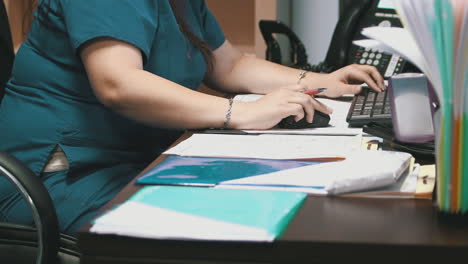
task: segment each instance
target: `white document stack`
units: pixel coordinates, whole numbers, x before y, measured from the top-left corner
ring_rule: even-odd
[[[357,192],[366,191],[394,185],[402,177],[406,177],[411,173],[410,168],[412,161],[412,157],[409,153],[388,151],[359,151],[341,161],[327,162],[260,175],[222,182],[217,188],[267,189],[272,190],[281,190],[300,191],[313,194],[334,195]]]

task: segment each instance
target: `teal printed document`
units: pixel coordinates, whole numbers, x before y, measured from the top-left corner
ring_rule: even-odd
[[[212,186],[212,187],[222,182],[232,180],[263,174],[289,169],[321,163],[316,161],[303,161],[281,160],[229,158],[190,157],[174,156],[169,156],[162,162],[140,177],[135,183],[139,184],[168,185]]]
[[[272,241],[280,237],[289,223],[303,203],[306,197],[304,193],[272,191],[263,191],[220,189],[179,186],[146,186],[124,203],[96,219],[90,231],[103,234],[114,234],[126,236],[159,239],[227,240],[240,241]]]
[[[354,192],[367,191],[372,189],[385,187],[395,184],[401,176],[411,171],[409,168],[412,158],[410,154],[402,152],[382,151],[364,151],[355,153],[343,161],[323,162],[316,162],[281,160],[268,160],[192,157],[170,156],[136,181],[141,184],[195,186],[204,186],[227,189],[270,190],[296,192],[302,192],[319,195],[337,195]]]

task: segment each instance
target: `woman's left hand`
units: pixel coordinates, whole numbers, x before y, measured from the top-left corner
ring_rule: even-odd
[[[378,92],[381,92],[385,90],[384,79],[375,67],[366,65],[361,65],[353,64],[337,70],[329,74],[311,75],[310,78],[304,78],[309,89],[318,88],[327,88],[327,90],[319,94],[325,96],[333,98],[339,97],[346,94],[358,94],[361,90],[361,84],[365,83],[372,89]]]

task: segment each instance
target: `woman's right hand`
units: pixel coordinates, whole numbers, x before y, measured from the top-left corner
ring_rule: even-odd
[[[269,129],[275,126],[284,118],[290,116],[294,116],[296,121],[301,120],[305,115],[308,122],[312,122],[313,116],[315,110],[328,114],[332,113],[331,109],[317,100],[312,96],[305,94],[302,86],[298,85],[294,85],[274,90],[266,95],[254,102],[235,102],[232,109],[230,128],[237,129]]]

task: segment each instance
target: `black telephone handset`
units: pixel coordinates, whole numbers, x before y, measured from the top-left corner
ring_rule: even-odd
[[[375,66],[383,76],[387,78],[398,73],[407,71],[418,72],[416,68],[398,56],[367,49],[354,45],[352,41],[365,38],[360,34],[363,28],[374,26],[384,26],[403,27],[396,12],[389,4],[392,2],[381,0],[361,0],[359,1],[349,1],[344,8],[345,12],[341,16],[335,28],[332,38],[325,60],[317,65],[309,65],[308,58],[304,45],[295,33],[286,25],[280,21],[270,20],[261,20],[259,24],[262,35],[267,45],[266,59],[277,63],[311,71],[328,73],[350,64],[362,64]],[[280,45],[274,36],[276,34],[283,34],[287,36],[291,47],[290,53],[291,63],[287,64],[283,62]]]
[[[364,19],[366,11],[370,10],[374,0],[362,0],[360,1],[351,1],[344,7],[345,13],[340,18],[335,27],[327,54],[324,63],[330,66],[330,70],[333,71],[352,63],[348,57],[351,45],[356,35],[360,30],[358,27],[362,19]]]
[[[340,18],[335,28],[329,49],[325,59],[324,64],[334,66],[329,68],[335,70],[350,64],[359,64],[375,66],[385,79],[393,75],[403,72],[420,72],[417,68],[399,56],[368,49],[354,45],[353,41],[366,38],[361,33],[362,29],[373,26],[388,27],[403,27],[399,17],[396,12],[391,1],[380,0],[363,0],[359,1],[350,1],[344,8],[345,12]]]
[[[281,51],[280,45],[274,36],[274,34],[281,34],[285,35],[288,39],[290,44],[290,62],[289,66],[296,68],[307,70],[311,70],[311,66],[308,62],[308,57],[305,48],[303,44],[297,35],[286,25],[280,21],[276,20],[261,20],[259,23],[260,30],[265,41],[267,45],[266,55],[266,59],[273,62],[281,64],[285,64],[283,58]]]

